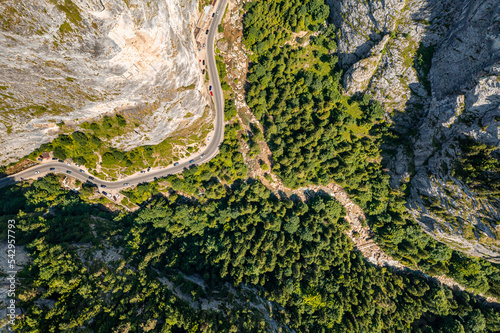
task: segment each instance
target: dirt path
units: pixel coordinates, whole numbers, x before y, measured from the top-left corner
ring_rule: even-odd
[[[287,196],[297,195],[303,202],[313,196],[313,193],[324,192],[330,195],[342,204],[346,210],[345,220],[350,224],[350,229],[346,233],[349,238],[353,241],[355,249],[359,250],[369,262],[380,267],[388,266],[405,273],[415,273],[423,276],[429,279],[436,279],[442,284],[454,289],[465,291],[467,289],[459,284],[453,279],[444,275],[431,277],[418,270],[414,270],[403,265],[399,262],[385,253],[374,240],[374,234],[369,226],[363,226],[363,222],[366,218],[361,208],[352,201],[349,196],[342,187],[334,183],[332,183],[327,186],[312,186],[304,187],[294,190],[285,187],[279,178],[271,172],[267,173],[272,177],[273,181],[268,181],[264,176],[265,173],[256,161],[264,156],[260,156],[252,160],[247,157],[248,148],[244,151],[245,161],[250,167],[250,171],[251,177],[260,179],[264,184],[268,188],[278,195],[283,194]],[[271,153],[266,143],[261,143],[262,150],[261,155],[266,155],[267,159],[271,159]],[[499,303],[497,299],[493,297],[489,297],[479,294],[480,296],[485,298],[487,302],[494,303]]]
[[[361,208],[354,204],[347,194],[340,186],[333,184],[326,187],[322,186],[315,186],[305,187],[294,190],[287,188],[276,175],[269,171],[264,171],[261,165],[267,164],[267,170],[271,169],[272,153],[265,142],[259,142],[261,153],[255,158],[248,157],[249,149],[247,145],[243,145],[243,153],[246,163],[249,168],[249,176],[256,179],[260,179],[266,186],[279,196],[284,195],[288,196],[295,195],[306,201],[309,192],[323,191],[333,197],[345,207],[347,212],[346,220],[350,223],[351,229],[347,234],[353,241],[357,249],[371,262],[380,266],[388,265],[398,268],[403,268],[401,264],[385,254],[373,240],[373,234],[369,227],[363,227],[362,222],[365,218]],[[228,10],[224,22],[224,32],[217,35],[219,49],[227,68],[228,82],[233,89],[235,102],[239,117],[245,129],[249,129],[249,123],[255,123],[263,130],[262,126],[251,112],[245,101],[245,94],[244,85],[248,71],[249,60],[247,55],[248,53],[243,44],[242,17],[243,1],[234,0],[229,2]],[[305,34],[296,34],[300,37]]]
[[[267,169],[271,171],[272,154],[266,142],[259,142],[261,153],[253,159],[248,156],[249,148],[245,143],[242,148],[245,162],[249,169],[249,176],[256,179],[260,179],[265,186],[279,196],[289,196],[296,195],[304,202],[314,192],[322,191],[333,197],[345,207],[346,211],[345,218],[351,228],[346,233],[354,243],[354,247],[361,252],[368,261],[375,265],[382,267],[387,266],[402,272],[413,272],[431,279],[436,279],[442,284],[452,288],[467,290],[451,278],[443,276],[428,277],[420,271],[413,270],[403,265],[385,253],[374,240],[374,234],[368,226],[363,226],[365,218],[362,209],[353,202],[341,186],[333,183],[327,186],[310,186],[293,190],[286,187],[277,176],[270,171],[263,170],[262,165],[267,163]],[[248,52],[242,43],[243,37],[243,28],[242,21],[244,0],[230,0],[227,13],[224,22],[224,32],[217,35],[217,45],[227,67],[228,83],[232,86],[238,116],[244,128],[248,130],[250,123],[257,123],[262,132],[262,126],[252,113],[245,101],[245,93],[244,86],[248,71]],[[498,299],[487,297],[486,301],[498,303]],[[302,37],[301,33],[294,37]]]

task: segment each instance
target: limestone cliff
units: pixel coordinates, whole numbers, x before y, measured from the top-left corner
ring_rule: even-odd
[[[105,114],[118,112],[138,125],[134,131],[114,140],[113,145],[126,150],[139,145],[159,143],[175,130],[186,117],[192,122],[203,114],[207,101],[200,91],[203,78],[195,58],[195,50],[191,23],[197,11],[197,0],[147,1],[139,0],[54,0],[25,1],[7,0],[0,3],[0,152],[0,164],[11,162],[29,153],[41,144],[56,136],[59,128],[56,124],[63,121],[76,127],[81,122],[98,118]]]
[[[466,138],[495,147],[500,147],[499,122],[500,112],[500,2],[493,0],[378,0],[366,1],[344,0],[329,0],[332,10],[332,18],[338,28],[339,63],[345,69],[344,86],[349,93],[366,91],[384,105],[393,123],[393,130],[404,138],[399,144],[386,147],[385,159],[392,176],[392,185],[396,187],[406,183],[409,188],[408,209],[429,234],[457,249],[473,255],[482,256],[494,262],[500,262],[500,203],[494,196],[481,194],[455,174],[464,153],[459,143]],[[391,37],[374,63],[374,50],[387,35]],[[353,79],[352,72],[368,63],[373,66]]]

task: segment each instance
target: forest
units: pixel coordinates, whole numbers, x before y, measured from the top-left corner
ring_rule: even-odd
[[[293,332],[360,332],[483,333],[500,331],[500,309],[472,292],[500,297],[500,274],[498,267],[484,260],[465,256],[428,237],[406,212],[403,193],[389,187],[388,176],[382,171],[380,144],[390,133],[383,109],[366,95],[355,99],[343,96],[340,91],[340,71],[336,64],[333,24],[326,23],[330,8],[321,0],[261,0],[246,4],[245,40],[253,62],[249,73],[248,104],[265,128],[263,133],[256,127],[251,128],[253,136],[247,139],[236,117],[234,101],[226,100],[226,128],[219,154],[209,162],[175,175],[122,192],[139,207],[136,211],[112,211],[101,204],[93,204],[84,199],[84,190],[68,191],[61,187],[63,175],[50,175],[40,180],[16,184],[0,191],[0,232],[5,239],[7,219],[16,219],[18,246],[28,251],[31,261],[19,274],[18,305],[24,310],[14,329],[19,332]],[[349,229],[343,205],[325,193],[312,191],[307,201],[270,191],[259,179],[249,178],[241,148],[242,141],[266,140],[273,154],[273,170],[289,188],[334,182],[343,186],[357,204],[363,209],[381,247],[391,256],[418,272],[398,271],[369,264],[345,233]],[[419,272],[435,275],[448,274],[469,291],[453,290]],[[93,140],[89,133],[82,135],[73,133],[70,140]],[[307,35],[292,38],[299,31],[307,31]]]
[[[100,120],[82,123],[76,131],[62,123],[58,124],[61,128],[62,134],[60,134],[50,142],[43,144],[25,158],[35,161],[43,152],[51,152],[56,159],[63,160],[70,159],[77,164],[85,166],[91,174],[104,179],[117,179],[119,175],[132,174],[146,168],[161,165],[169,165],[180,159],[180,154],[174,154],[172,150],[175,145],[181,145],[185,148],[184,155],[189,156],[199,149],[200,144],[195,144],[204,141],[213,125],[209,123],[204,123],[204,118],[199,118],[188,127],[180,130],[177,134],[182,133],[186,134],[184,138],[168,138],[156,145],[146,145],[137,147],[128,151],[115,148],[110,142],[131,131],[141,125],[126,120],[123,116],[117,114],[113,116],[103,116]]]

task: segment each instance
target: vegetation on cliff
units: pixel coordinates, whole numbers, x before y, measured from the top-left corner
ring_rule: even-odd
[[[245,18],[245,42],[248,48],[253,51],[251,68],[248,79],[251,84],[247,96],[247,102],[264,126],[266,139],[273,154],[273,170],[288,187],[295,188],[309,184],[326,184],[333,181],[343,186],[353,199],[363,210],[372,229],[376,233],[377,241],[387,253],[407,266],[417,268],[431,275],[447,274],[476,292],[500,296],[500,282],[498,267],[480,259],[466,259],[424,233],[421,228],[407,213],[402,193],[391,188],[389,184],[389,175],[382,170],[380,151],[381,142],[391,137],[389,126],[383,119],[383,109],[366,95],[357,101],[341,95],[340,71],[336,66],[336,58],[332,53],[335,46],[333,25],[322,26],[318,35],[309,37],[310,43],[296,44],[289,40],[296,26],[290,24],[290,16],[300,15],[302,6],[309,6],[309,2],[301,5],[297,2],[279,2],[263,0],[247,4],[248,13]],[[471,260],[476,263],[478,269],[468,269]],[[304,21],[315,22],[315,17],[309,17]]]

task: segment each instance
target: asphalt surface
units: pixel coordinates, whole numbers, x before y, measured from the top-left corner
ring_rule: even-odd
[[[102,189],[115,190],[120,190],[124,188],[146,182],[154,181],[155,179],[182,172],[185,168],[206,163],[218,154],[220,145],[224,137],[224,98],[216,65],[214,53],[215,36],[226,6],[228,0],[220,0],[217,9],[218,13],[211,24],[207,38],[208,69],[213,93],[213,101],[215,105],[216,115],[214,127],[214,133],[205,150],[196,155],[193,155],[191,159],[178,165],[155,170],[148,171],[130,176],[119,181],[112,182],[101,180],[92,176],[85,172],[80,172],[80,168],[72,164],[68,166],[65,162],[52,161],[44,162],[13,175],[0,179],[0,188],[27,179],[38,179],[50,173],[61,173],[84,182],[95,184]],[[192,159],[194,162],[190,163]]]

